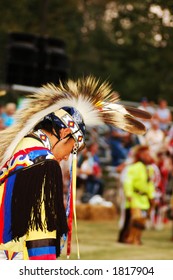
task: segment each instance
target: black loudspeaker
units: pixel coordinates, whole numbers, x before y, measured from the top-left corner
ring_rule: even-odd
[[[36,85],[39,51],[37,47],[37,37],[33,35],[26,34],[20,33],[11,33],[9,36],[9,40],[7,48],[7,55],[6,76],[6,80],[7,84],[18,84],[32,86]]]
[[[49,82],[58,83],[60,79],[63,81],[67,79],[68,73],[69,64],[67,55],[65,53],[65,45],[63,41],[58,39],[50,38],[46,38],[30,34],[20,33],[10,33],[8,42],[7,51],[6,76],[6,83],[11,85],[12,84],[17,84],[31,86],[40,86],[44,84]]]
[[[40,41],[40,64],[39,64],[42,83],[44,83],[44,84],[48,82],[58,83],[59,80],[64,81],[66,80],[68,75],[69,63],[68,58],[65,52],[65,45],[63,41],[58,39],[52,38],[44,38],[44,39]]]

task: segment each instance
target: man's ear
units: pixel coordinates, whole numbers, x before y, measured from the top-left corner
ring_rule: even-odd
[[[60,131],[60,138],[62,139],[67,136],[67,135],[71,133],[71,129],[69,128],[62,128]]]

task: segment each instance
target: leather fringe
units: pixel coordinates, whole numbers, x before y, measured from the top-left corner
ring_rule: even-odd
[[[21,170],[21,172],[17,173],[12,196],[12,209],[11,218],[12,222],[11,229],[13,239],[17,240],[24,235],[30,230],[36,230],[41,229],[42,231],[46,230],[51,231],[56,230],[57,234],[57,255],[61,254],[60,253],[60,238],[63,234],[68,232],[68,227],[66,217],[64,204],[63,199],[63,190],[62,173],[59,164],[54,160],[46,160],[40,163]],[[45,215],[44,220],[42,214],[43,204],[45,209]]]

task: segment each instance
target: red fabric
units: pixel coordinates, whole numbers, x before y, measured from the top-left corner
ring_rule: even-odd
[[[56,255],[54,254],[47,254],[47,255],[33,256],[29,257],[29,260],[56,260]]]
[[[6,183],[5,181],[4,188],[4,192],[2,197],[2,201],[0,209],[0,243],[3,243],[3,239],[4,225],[4,206],[3,208],[4,204],[5,194],[6,187]]]
[[[68,232],[67,247],[67,255],[69,258],[71,251],[71,246],[72,232],[73,216],[73,197],[72,188],[72,184],[70,187],[70,211],[68,221],[68,226],[69,230]]]

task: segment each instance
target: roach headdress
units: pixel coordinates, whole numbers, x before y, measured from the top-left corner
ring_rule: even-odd
[[[50,117],[52,114],[56,125],[56,122],[59,127],[70,127],[72,131],[75,140],[78,144],[80,148],[84,141],[85,126],[93,126],[105,124],[112,125],[135,134],[145,134],[145,126],[135,118],[141,118],[143,119],[150,118],[150,115],[144,111],[135,108],[129,107],[119,104],[119,95],[112,90],[111,85],[107,82],[102,82],[91,76],[74,81],[68,80],[65,85],[61,83],[57,86],[52,84],[48,84],[40,88],[28,97],[23,108],[17,111],[15,118],[15,124],[1,132],[0,133],[0,165],[3,165],[13,153],[16,147],[22,138],[30,132],[32,131],[36,124],[37,124],[46,117]]]

